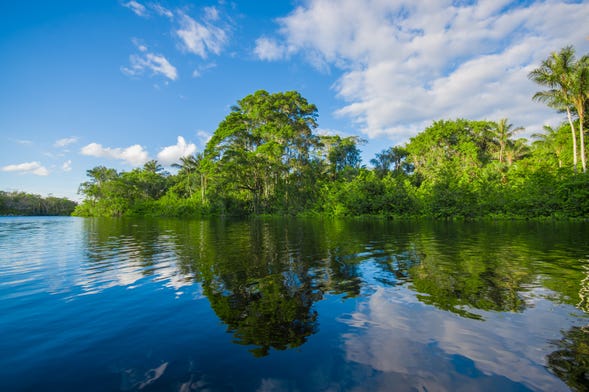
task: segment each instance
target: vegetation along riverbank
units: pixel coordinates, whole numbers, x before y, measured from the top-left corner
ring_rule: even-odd
[[[585,131],[588,122],[585,115],[589,100],[589,59],[587,55],[577,58],[571,46],[554,53],[529,74],[530,80],[538,84],[540,90],[532,97],[563,113],[564,122],[556,127],[546,126],[529,140],[518,136],[522,129],[505,118],[486,121],[459,119],[435,121],[403,145],[384,149],[370,161],[372,167],[366,167],[360,159],[361,138],[316,134],[318,109],[296,91],[271,93],[261,90],[240,99],[219,125],[204,151],[183,158],[177,164],[177,174],[169,174],[157,161],[149,161],[143,167],[121,172],[102,166],[87,170],[88,180],[80,185],[80,192],[86,197],[73,213],[79,216],[201,216],[205,215],[320,214],[339,216],[376,215],[397,217],[414,216],[473,219],[486,217],[529,218],[588,218],[589,214],[589,177],[587,173]]]

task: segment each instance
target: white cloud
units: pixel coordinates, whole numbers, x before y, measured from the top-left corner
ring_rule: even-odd
[[[198,138],[200,139],[201,143],[203,146],[207,144],[212,137],[212,135],[206,131],[200,130],[196,132]]]
[[[152,3],[149,5],[159,16],[164,16],[170,19],[170,20],[174,18],[173,12],[157,3]]]
[[[66,172],[68,172],[72,170],[72,162],[70,159],[62,164],[62,170]]]
[[[348,361],[368,365],[376,375],[369,385],[364,385],[368,391],[374,385],[392,385],[385,382],[388,374],[403,375],[396,378],[399,390],[477,390],[485,376],[494,375],[534,390],[560,390],[565,387],[561,381],[546,371],[545,357],[553,350],[554,331],[558,331],[567,323],[566,319],[572,310],[570,306],[538,303],[521,313],[510,313],[510,321],[506,322],[505,315],[495,312],[472,311],[483,316],[485,321],[458,317],[454,314],[420,302],[413,291],[401,286],[392,288],[377,288],[375,293],[347,317],[340,320],[350,326],[350,332],[343,335],[343,347]],[[480,374],[481,378],[477,378],[457,372],[454,361],[457,355],[467,359]],[[548,298],[555,293],[533,288],[533,292],[524,294],[529,299]],[[424,363],[430,364],[426,370]]]
[[[165,165],[170,165],[179,161],[180,158],[194,154],[196,152],[196,148],[195,144],[191,143],[188,144],[182,136],[177,136],[177,144],[175,145],[165,147],[159,152],[156,159]]]
[[[29,140],[19,139],[9,139],[12,141],[18,144],[26,145],[30,145],[34,143],[33,142]]]
[[[162,55],[158,55],[153,53],[146,53],[143,55],[131,55],[130,58],[131,67],[121,67],[122,72],[131,76],[138,76],[143,74],[146,70],[150,70],[153,75],[160,74],[171,80],[176,80],[178,77],[177,69]],[[142,50],[141,46],[137,47]],[[147,50],[146,46],[144,50]]]
[[[164,7],[158,3],[148,3],[149,11],[153,14],[165,17],[173,24],[173,35],[179,39],[178,46],[181,51],[194,54],[204,59],[211,54],[220,55],[228,40],[228,33],[230,29],[230,23],[222,20],[218,8],[213,6],[202,7],[202,17],[197,21],[181,9],[171,10]],[[133,45],[141,52],[130,56],[130,65],[121,67],[121,71],[130,76],[141,76],[147,71],[151,71],[153,75],[160,74],[171,80],[176,80],[178,76],[178,71],[163,55],[150,52],[147,45],[137,38],[132,38]],[[146,7],[134,1],[122,4],[142,16],[149,16]],[[193,77],[200,77],[203,71],[215,65],[212,63],[197,67],[193,72]],[[159,83],[154,86],[159,89]]]
[[[43,166],[37,161],[27,162],[25,163],[8,165],[1,168],[0,170],[6,172],[18,172],[21,174],[32,174],[40,176],[45,176],[49,175],[48,169]]]
[[[210,63],[202,65],[198,67],[193,71],[192,76],[194,77],[198,77],[202,76],[203,72],[206,72],[207,70],[215,68],[217,65],[217,64],[213,62],[214,63]]]
[[[197,55],[205,59],[210,52],[218,56],[227,42],[228,38],[226,31],[222,28],[211,23],[217,21],[219,17],[216,8],[213,12],[209,7],[205,9],[205,19],[202,24],[198,22],[185,13],[179,11],[178,14],[180,18],[180,27],[176,30],[176,34],[180,39],[184,50]]]
[[[132,38],[131,41],[136,48],[141,52],[145,52],[149,49],[148,48],[140,39],[136,38]]]
[[[132,11],[137,15],[143,17],[149,16],[148,15],[147,10],[145,6],[134,0],[121,4],[125,7],[128,8]]]
[[[124,161],[133,166],[140,166],[149,160],[148,154],[143,147],[137,144],[126,148],[116,148],[104,147],[100,144],[96,143],[90,143],[81,149],[81,154],[88,156],[100,157],[120,160]]]
[[[78,138],[76,137],[66,137],[68,138],[63,138],[56,141],[54,144],[55,147],[65,147],[78,141]]]
[[[204,10],[205,16],[205,20],[211,21],[215,21],[219,20],[219,13],[216,7],[212,6],[208,7],[205,7]]]
[[[527,74],[553,51],[569,44],[574,44],[580,54],[589,51],[589,42],[583,33],[589,16],[589,7],[583,4],[549,0],[514,4],[506,0],[469,2],[438,1],[330,0],[310,0],[285,17],[278,20],[279,28],[277,37],[261,37],[256,42],[255,53],[261,60],[279,60],[298,53],[318,69],[337,68],[343,72],[333,87],[336,93],[345,103],[335,114],[351,118],[369,136],[387,135],[399,141],[413,134],[435,119],[459,117],[494,120],[506,116],[517,126],[535,126],[554,114],[543,105],[531,101],[531,95],[540,88],[528,80]]]
[[[272,61],[282,59],[286,57],[287,51],[286,47],[278,43],[275,39],[265,37],[261,37],[256,40],[256,45],[254,51],[258,58],[262,60]]]

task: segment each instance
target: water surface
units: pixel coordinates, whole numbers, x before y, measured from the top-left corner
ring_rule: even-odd
[[[8,217],[0,219],[0,391],[206,391],[411,391],[467,390],[472,391],[587,390],[589,383],[589,226],[582,223],[471,223],[310,220],[208,220],[202,221],[168,220]]]

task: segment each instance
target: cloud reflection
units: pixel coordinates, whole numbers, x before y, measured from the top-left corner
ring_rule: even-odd
[[[400,390],[414,388],[431,391],[468,389],[468,385],[478,390],[484,385],[493,390],[540,390],[563,391],[568,390],[566,385],[552,376],[545,368],[545,357],[553,350],[548,342],[558,330],[558,325],[568,324],[569,311],[563,307],[549,310],[541,303],[527,310],[523,314],[486,312],[485,322],[462,318],[450,312],[441,312],[434,307],[420,303],[408,288],[380,288],[348,318],[340,320],[356,329],[344,335],[346,356],[347,360],[366,365],[382,373],[369,382],[375,383],[370,388],[376,390],[385,390],[384,385],[392,385],[385,381],[395,379]],[[506,329],[505,318],[516,327]]]

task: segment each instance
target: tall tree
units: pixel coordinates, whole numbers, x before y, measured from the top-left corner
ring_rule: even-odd
[[[523,138],[521,138],[514,140],[509,140],[505,148],[505,152],[504,153],[506,162],[510,167],[515,161],[523,158],[529,153],[530,149],[527,143],[527,139]]]
[[[497,122],[496,126],[492,128],[494,136],[495,141],[499,147],[498,156],[499,163],[503,163],[505,158],[505,152],[514,134],[524,129],[521,127],[513,128],[513,124],[508,123],[508,119],[504,118]]]
[[[204,153],[198,153],[196,154],[182,157],[179,159],[179,163],[174,163],[172,166],[179,169],[178,176],[181,182],[185,187],[188,197],[192,197],[193,191],[196,186],[195,178],[198,176],[200,180],[201,201],[206,204],[206,174],[202,164],[203,163]]]
[[[285,204],[289,204],[291,192],[299,189],[296,185],[308,171],[304,168],[309,165],[312,148],[318,144],[318,140],[312,131],[317,125],[317,108],[295,91],[271,94],[261,90],[240,100],[227,117],[222,121],[207,145],[205,152],[205,158],[214,172],[224,193],[232,193],[234,197],[243,199],[243,192],[248,195],[247,199],[254,214],[260,213],[264,204],[274,197],[280,196]]]
[[[364,143],[364,140],[356,136],[342,137],[338,135],[333,136],[322,136],[321,141],[324,151],[324,155],[328,163],[330,173],[333,178],[337,178],[338,174],[346,170],[355,170],[359,168],[361,163],[361,152],[358,148],[358,143]]]
[[[582,168],[583,172],[585,173],[587,169],[584,134],[584,127],[586,108],[589,102],[589,56],[585,55],[576,62],[572,75],[571,88],[571,102],[576,111],[579,118],[579,132],[580,152]]]
[[[535,93],[532,99],[544,102],[549,106],[560,111],[565,111],[571,128],[571,132],[573,151],[573,166],[576,172],[578,163],[578,153],[576,131],[571,111],[575,110],[580,120],[579,130],[581,158],[583,171],[586,171],[586,163],[583,126],[585,110],[588,98],[589,74],[587,56],[583,56],[581,60],[576,60],[574,47],[568,46],[558,52],[554,52],[535,69],[528,74],[529,78],[538,84],[549,89]]]
[[[90,180],[82,183],[79,188],[78,192],[87,196],[93,200],[99,199],[105,195],[104,187],[108,182],[113,180],[119,176],[116,170],[111,168],[107,168],[104,166],[97,166],[86,171],[86,173]]]
[[[375,155],[375,157],[370,161],[374,166],[377,173],[383,178],[388,173],[392,171],[397,174],[401,173],[405,167],[406,170],[405,158],[408,156],[408,152],[403,148],[399,146],[395,146],[388,149],[383,150]]]
[[[548,125],[543,125],[544,133],[536,133],[531,136],[537,140],[532,143],[535,146],[542,149],[556,158],[559,168],[562,168],[563,164],[563,156],[566,145],[565,140],[562,139],[562,134],[561,129],[564,127],[554,128]]]

